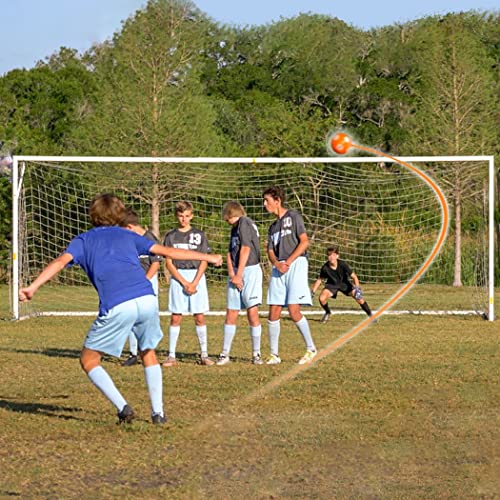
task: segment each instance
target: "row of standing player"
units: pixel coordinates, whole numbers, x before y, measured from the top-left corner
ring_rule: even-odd
[[[281,363],[279,355],[280,316],[282,307],[287,305],[291,317],[304,339],[307,351],[298,363],[303,364],[310,362],[317,354],[307,320],[301,313],[300,305],[311,305],[311,296],[302,293],[307,288],[307,265],[306,252],[309,242],[300,213],[284,208],[284,193],[280,187],[272,187],[264,192],[264,204],[267,210],[276,216],[277,221],[270,227],[268,241],[268,254],[274,270],[270,283],[267,301],[270,307],[268,329],[271,353],[266,363],[272,365]],[[238,201],[229,201],[224,205],[222,215],[224,220],[232,226],[227,261],[228,271],[227,304],[222,351],[216,365],[224,365],[230,362],[230,351],[237,327],[237,319],[241,308],[246,310],[250,331],[253,364],[263,364],[261,353],[261,326],[258,309],[262,301],[262,277],[259,233],[256,225],[246,214],[243,206]],[[169,309],[171,316],[169,331],[169,355],[162,365],[168,367],[177,366],[176,350],[183,314],[193,314],[201,353],[200,365],[214,365],[213,361],[208,357],[207,330],[204,313],[208,311],[208,295],[205,277],[206,262],[166,259],[166,266],[172,277],[169,293]],[[339,253],[337,246],[327,249],[328,258],[311,290],[312,296],[324,279],[326,283],[318,301],[326,312],[321,320],[324,324],[332,314],[327,300],[336,296],[338,291],[354,298],[369,316],[371,312],[363,297],[356,274],[349,267],[346,262],[338,259]],[[175,211],[179,226],[164,237],[163,245],[209,252],[209,246],[204,232],[192,226],[193,205],[185,200],[177,203]],[[143,266],[157,293],[158,287],[156,274],[159,268],[159,257],[146,255],[142,257]],[[137,215],[130,210],[126,227],[154,240],[154,235],[139,226]],[[131,332],[129,341],[130,355],[122,364],[129,367],[138,362],[137,340]]]
[[[144,367],[144,375],[151,403],[151,419],[154,424],[164,424],[166,420],[163,406],[162,373],[155,351],[163,336],[159,320],[158,302],[152,283],[145,274],[137,256],[150,254],[162,256],[168,260],[208,262],[217,266],[222,265],[222,256],[199,252],[189,249],[161,245],[124,227],[128,213],[122,201],[113,194],[103,194],[94,198],[90,205],[89,214],[93,229],[76,236],[61,255],[48,264],[29,286],[21,288],[18,296],[22,302],[31,300],[40,287],[59,273],[64,268],[77,264],[85,271],[99,295],[99,313],[86,335],[80,357],[80,363],[90,380],[116,408],[119,422],[131,422],[136,415],[101,364],[102,354],[119,357],[131,330],[137,340],[139,353]],[[271,355],[268,364],[280,364],[278,351],[281,310],[286,305],[292,319],[303,336],[307,351],[299,363],[308,363],[315,357],[316,351],[307,320],[300,312],[300,305],[312,303],[307,282],[307,260],[305,253],[309,244],[303,221],[299,213],[284,207],[285,198],[281,187],[271,187],[264,192],[264,207],[278,219],[269,228],[268,255],[273,267],[268,293],[269,313],[268,327]],[[255,359],[260,350],[260,324],[255,324],[258,319],[257,307],[261,300],[244,283],[251,284],[258,292],[260,266],[249,261],[250,253],[240,241],[239,219],[247,219],[240,204],[225,205],[225,219],[233,225],[228,267],[230,279],[227,315],[224,336],[224,348],[218,363],[225,364],[229,358],[229,352],[236,328],[236,318],[240,307],[246,307],[253,334]]]

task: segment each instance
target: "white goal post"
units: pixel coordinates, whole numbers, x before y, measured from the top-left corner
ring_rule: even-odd
[[[193,225],[205,230],[213,251],[226,255],[230,227],[221,220],[221,209],[225,201],[233,199],[241,202],[260,229],[264,272],[268,266],[265,250],[267,228],[273,220],[262,207],[262,190],[271,185],[282,185],[287,195],[287,205],[303,213],[310,240],[309,263],[311,285],[326,258],[325,249],[334,243],[340,246],[341,254],[360,278],[373,308],[380,307],[400,285],[408,281],[428,255],[439,231],[441,213],[435,195],[420,179],[393,160],[379,157],[248,158],[13,156],[12,317],[18,319],[32,315],[91,315],[97,310],[96,295],[81,270],[69,270],[41,290],[31,305],[21,304],[18,299],[19,288],[26,285],[80,233],[91,228],[87,215],[89,199],[101,192],[115,192],[139,213],[142,225],[154,230],[162,241],[165,232],[175,226],[173,206],[177,200],[188,199],[194,204]],[[443,295],[440,285],[450,292],[457,261],[453,254],[460,248],[466,293],[454,293],[451,302],[431,298],[423,304],[406,304],[400,314],[479,314],[494,321],[494,241],[495,176],[493,156],[416,156],[399,158],[427,173],[447,194],[449,206],[460,203],[470,218],[471,231],[459,231],[459,241],[452,221],[445,248],[419,283],[437,285],[436,298]],[[223,315],[225,305],[225,271],[208,269],[211,309]],[[341,297],[331,307],[338,313],[361,313],[354,302]],[[167,294],[163,290],[160,294],[161,310],[167,309],[162,301]],[[316,304],[308,313],[319,312]]]

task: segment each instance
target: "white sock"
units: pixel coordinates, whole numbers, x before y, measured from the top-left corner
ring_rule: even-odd
[[[306,317],[302,316],[301,320],[295,323],[298,329],[302,335],[305,343],[307,350],[315,351],[316,349],[315,345],[312,338],[308,321]]]
[[[231,350],[232,343],[235,335],[236,333],[237,327],[236,325],[232,325],[224,324],[224,329],[223,348],[222,353],[228,356]]]
[[[88,372],[88,376],[91,381],[118,410],[121,411],[127,403],[126,401],[116,387],[112,379],[102,366],[97,366]]]
[[[180,326],[170,326],[169,331],[169,356],[175,358],[176,354],[176,347],[180,332]]]
[[[145,367],[144,370],[145,379],[149,394],[151,403],[152,411],[153,414],[159,414],[164,415],[163,408],[162,370],[159,364],[156,365]]]
[[[252,344],[253,356],[255,356],[261,352],[261,333],[262,327],[260,324],[257,326],[250,326],[250,333],[252,341]]]
[[[270,348],[270,353],[279,356],[279,347],[280,325],[280,319],[273,321],[268,320],[268,332]]]
[[[198,339],[200,347],[201,355],[203,356],[207,356],[208,354],[207,339],[207,326],[205,325],[203,326],[196,326],[196,332]]]

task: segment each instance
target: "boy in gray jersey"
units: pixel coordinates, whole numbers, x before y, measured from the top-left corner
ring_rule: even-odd
[[[263,196],[265,209],[276,216],[276,221],[269,227],[267,251],[269,259],[273,267],[269,285],[267,301],[269,307],[268,330],[271,355],[266,364],[274,365],[281,363],[279,352],[280,317],[283,306],[287,306],[290,316],[303,337],[306,348],[306,354],[299,360],[299,364],[310,363],[317,353],[311,334],[308,321],[301,313],[300,306],[312,304],[308,281],[308,271],[307,250],[309,243],[302,217],[298,212],[284,207],[285,197],[283,189],[278,186],[271,186],[264,191]]]
[[[169,309],[171,313],[171,321],[169,331],[169,354],[162,366],[169,367],[177,365],[176,354],[176,348],[180,330],[180,326],[183,314],[194,314],[196,330],[201,352],[200,363],[207,366],[215,364],[208,356],[207,335],[207,328],[204,313],[209,311],[209,305],[205,274],[207,264],[189,260],[174,260],[166,258],[166,266],[171,275],[169,294]],[[193,217],[193,205],[188,201],[181,201],[176,204],[175,211],[179,226],[167,233],[164,239],[164,246],[194,250],[210,253],[208,242],[204,232],[191,226],[191,221]]]
[[[223,206],[222,216],[225,221],[232,225],[227,261],[228,273],[227,296],[227,308],[224,329],[223,348],[216,365],[222,366],[230,362],[229,356],[233,339],[236,333],[239,312],[242,308],[246,309],[252,343],[252,362],[259,365],[263,364],[260,351],[261,337],[261,325],[258,311],[258,307],[262,301],[262,270],[260,264],[260,239],[258,229],[254,222],[248,217],[242,205],[236,201],[229,201]]]
[[[148,279],[150,280],[153,287],[154,294],[158,297],[158,272],[163,258],[160,256],[149,254],[147,255],[139,255],[139,261]],[[132,231],[156,243],[159,243],[158,238],[150,231],[145,229],[140,225],[138,216],[134,210],[127,208],[123,226]],[[138,363],[138,344],[136,336],[132,330],[128,339],[130,356],[122,363],[122,366],[132,366]]]

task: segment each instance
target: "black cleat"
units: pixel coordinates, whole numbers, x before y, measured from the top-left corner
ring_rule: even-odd
[[[132,408],[127,404],[126,404],[121,411],[117,413],[119,424],[126,423],[130,423],[134,420],[135,416],[135,414]]]
[[[151,415],[152,423],[155,424],[165,424],[167,421],[167,417],[162,415],[158,413]]]
[[[138,363],[138,357],[137,355],[133,355],[131,354],[126,360],[122,362],[121,366],[125,366],[124,367],[128,366],[132,366]]]

